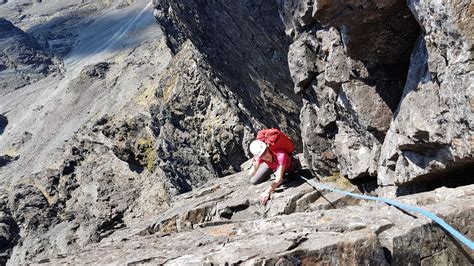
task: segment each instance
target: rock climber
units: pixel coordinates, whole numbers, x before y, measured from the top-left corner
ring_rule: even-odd
[[[257,135],[257,139],[250,144],[250,151],[254,157],[252,160],[252,166],[249,171],[250,182],[255,185],[268,180],[273,172],[275,173],[275,180],[261,194],[259,198],[261,204],[265,205],[270,197],[271,193],[282,183],[285,173],[290,173],[300,169],[301,167],[299,160],[292,156],[294,149],[294,144],[287,136],[277,129],[268,129],[260,131]]]

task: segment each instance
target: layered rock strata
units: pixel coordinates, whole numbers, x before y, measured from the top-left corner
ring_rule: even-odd
[[[46,264],[83,263],[101,264],[106,263],[122,264],[131,263],[159,264],[208,263],[278,264],[285,263],[290,265],[310,263],[373,264],[379,265],[400,264],[469,264],[469,258],[464,254],[467,250],[429,220],[416,213],[405,213],[398,209],[378,204],[359,202],[348,197],[336,195],[327,191],[317,191],[294,177],[286,182],[275,194],[267,206],[261,206],[255,196],[266,187],[268,183],[252,187],[241,173],[212,181],[203,188],[180,195],[173,200],[171,209],[161,215],[118,231],[101,242],[73,255],[60,255],[39,261]],[[421,206],[436,213],[472,238],[473,230],[471,225],[473,210],[471,205],[465,203],[473,200],[473,185],[454,189],[443,189],[399,198],[402,202]]]

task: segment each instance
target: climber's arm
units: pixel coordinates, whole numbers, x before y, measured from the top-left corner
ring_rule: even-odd
[[[249,171],[248,173],[249,177],[251,177],[255,175],[260,165],[260,161],[258,160],[254,157],[252,160],[252,166]]]
[[[260,203],[263,205],[265,205],[269,198],[272,192],[282,183],[284,175],[285,170],[283,165],[280,165],[277,169],[275,173],[276,178],[274,182],[272,182],[270,186],[260,195]]]

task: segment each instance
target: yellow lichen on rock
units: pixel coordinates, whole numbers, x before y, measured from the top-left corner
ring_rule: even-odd
[[[145,166],[148,170],[148,171],[152,172],[155,170],[156,164],[157,154],[155,149],[153,140],[149,137],[140,137],[137,142],[138,150],[143,154]]]
[[[8,155],[12,157],[16,157],[18,154],[18,152],[16,148],[12,147],[8,149],[6,153],[6,155]]]
[[[156,91],[156,87],[151,86],[147,86],[142,93],[138,95],[138,96],[135,100],[136,103],[141,106],[148,106],[154,99],[154,95]]]
[[[46,199],[49,205],[52,205],[56,203],[57,201],[57,197],[53,196],[52,196],[48,193],[44,187],[38,184],[34,184],[34,185],[43,195]]]
[[[333,172],[332,175],[326,177],[322,179],[322,182],[325,183],[332,183],[336,185],[339,189],[347,190],[353,188],[354,186],[348,179],[342,176],[341,176],[339,172]]]
[[[52,205],[56,203],[57,201],[57,197],[49,194],[44,186],[40,184],[36,181],[34,180],[29,179],[25,180],[24,184],[34,187],[40,191],[47,201],[49,205]]]
[[[176,87],[178,78],[177,75],[171,75],[170,77],[165,79],[164,81],[164,85],[162,89],[163,98],[163,102],[168,102],[172,94],[175,87]]]

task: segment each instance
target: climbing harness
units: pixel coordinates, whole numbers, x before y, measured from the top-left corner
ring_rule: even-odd
[[[314,188],[326,189],[334,192],[339,193],[353,197],[363,199],[384,202],[402,209],[406,211],[412,211],[417,212],[429,218],[434,221],[456,238],[467,246],[472,250],[474,250],[474,243],[458,231],[445,222],[445,221],[434,214],[428,211],[418,207],[400,203],[394,200],[389,199],[381,197],[377,197],[358,194],[353,193],[330,187],[321,183],[310,180],[300,175],[297,175],[301,178],[311,186]]]

